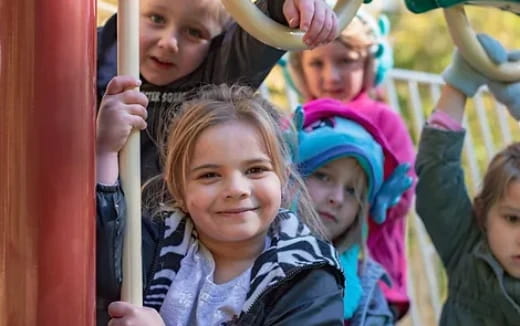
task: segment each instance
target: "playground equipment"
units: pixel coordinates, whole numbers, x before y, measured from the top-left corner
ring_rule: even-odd
[[[127,223],[124,240],[123,263],[123,280],[121,298],[125,301],[138,305],[142,305],[142,270],[141,241],[141,179],[140,148],[140,131],[135,129],[131,133],[126,144],[120,153],[120,169],[121,185],[124,192],[127,209]],[[118,51],[118,75],[130,75],[139,80],[139,0],[119,0],[118,5]]]
[[[416,13],[422,13],[437,8],[443,8],[445,17],[452,39],[464,58],[477,70],[495,80],[508,81],[515,81],[520,80],[520,62],[508,62],[498,65],[491,61],[478,41],[474,32],[468,21],[463,4],[490,6],[520,14],[520,0],[514,0],[505,1],[495,0],[473,1],[457,0],[406,0],[406,4],[409,10]]]
[[[226,9],[242,28],[259,40],[274,47],[287,50],[301,50],[307,48],[302,39],[304,33],[298,30],[294,30],[275,22],[266,16],[249,0],[221,0]],[[363,2],[363,0],[338,0],[333,8],[338,18],[338,25],[340,31],[347,26],[353,18]]]
[[[77,1],[57,0],[46,2],[31,0],[0,0],[0,179],[3,183],[0,187],[0,326],[63,326],[67,325],[94,326],[95,304],[94,217],[95,213],[94,190],[95,53],[95,0]]]

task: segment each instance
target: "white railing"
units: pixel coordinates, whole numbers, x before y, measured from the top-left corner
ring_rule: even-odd
[[[413,210],[409,213],[408,234],[408,272],[409,294],[412,302],[409,314],[400,324],[417,326],[432,325],[437,326],[446,290],[446,281],[441,263],[422,223]],[[484,87],[473,99],[469,101],[464,122],[467,132],[464,148],[463,163],[467,172],[466,180],[471,196],[476,193],[487,163],[495,152],[515,140],[519,140],[518,125],[508,114],[505,108],[491,97]],[[443,81],[440,75],[399,69],[392,69],[383,87],[388,98],[388,102],[405,120],[414,143],[417,144],[423,124],[439,97]],[[277,104],[290,111],[298,105],[298,97],[292,89],[284,87],[283,91],[285,99],[280,102],[280,90],[277,91]],[[262,95],[271,98],[273,79],[281,79],[281,73],[275,69],[261,88]]]

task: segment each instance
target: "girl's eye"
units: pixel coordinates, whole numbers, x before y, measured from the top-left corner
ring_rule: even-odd
[[[314,173],[313,176],[314,177],[319,180],[324,182],[328,182],[332,180],[331,179],[328,174],[321,172],[318,171]]]
[[[506,215],[505,217],[506,221],[512,224],[515,224],[520,222],[520,217],[515,215]]]
[[[343,58],[340,62],[344,64],[351,64],[357,61],[350,58]]]
[[[218,174],[214,172],[208,172],[204,173],[198,176],[198,179],[209,179],[218,177]]]
[[[308,64],[312,67],[319,68],[323,66],[323,63],[322,62],[318,60],[313,60],[315,61],[312,61]]]
[[[155,24],[164,24],[165,22],[165,18],[163,16],[155,14],[153,14],[149,16],[151,22]]]
[[[246,174],[252,174],[256,175],[260,174],[269,170],[268,168],[264,167],[251,167],[253,168],[249,168],[246,172]]]
[[[352,187],[349,186],[345,187],[345,192],[350,195],[354,195],[355,193],[355,189]]]
[[[343,65],[347,65],[349,66],[362,62],[363,59],[361,58],[356,58],[345,56],[347,57],[338,58],[338,64]]]

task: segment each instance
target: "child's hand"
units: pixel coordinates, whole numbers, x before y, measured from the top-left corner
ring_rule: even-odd
[[[108,306],[108,312],[111,318],[107,326],[122,326],[126,325],[141,326],[165,326],[164,322],[158,312],[152,308],[135,306],[136,305],[121,301],[113,302]]]
[[[119,152],[125,144],[130,133],[133,128],[143,129],[147,127],[145,121],[147,114],[146,108],[148,101],[145,95],[134,89],[140,85],[141,82],[130,76],[115,76],[109,83],[100,105],[100,109],[97,118],[96,153],[100,155]]]
[[[328,6],[325,0],[285,0],[283,7],[283,13],[291,28],[299,28],[306,33],[303,38],[304,43],[312,48],[324,43],[330,42],[334,40],[338,33],[337,19],[335,14],[332,9]]]
[[[520,122],[520,81],[516,82],[508,83],[497,82],[493,81],[488,81],[488,87],[498,101],[505,105],[513,118]]]
[[[488,80],[487,85],[492,94],[494,95],[497,100],[506,106],[510,113],[516,120],[520,120],[520,81],[506,83],[492,80]],[[520,64],[520,51],[513,51],[509,52],[497,41],[491,37],[484,34],[479,39],[491,60],[498,65],[508,61]]]
[[[452,61],[448,67],[443,71],[442,76],[446,83],[458,90],[468,97],[473,97],[480,87],[486,83],[486,78],[480,73],[474,69],[467,63],[457,49],[453,54]]]

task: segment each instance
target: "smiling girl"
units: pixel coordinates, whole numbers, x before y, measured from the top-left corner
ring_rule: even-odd
[[[342,325],[342,299],[344,279],[335,256],[334,248],[314,235],[320,234],[321,224],[306,198],[306,193],[287,160],[289,156],[277,122],[282,120],[273,106],[246,88],[222,86],[204,87],[192,100],[185,102],[170,128],[164,177],[172,202],[158,203],[161,209],[152,219],[144,218],[143,251],[145,276],[144,308],[119,301],[110,304],[108,311],[112,319],[110,325],[215,325]],[[104,279],[98,279],[98,287],[108,287],[113,301],[119,296],[122,238],[118,235],[124,226],[124,209],[121,188],[114,184],[117,179],[117,154],[122,135],[111,136],[113,146],[106,146],[109,150],[98,155],[98,237],[107,241],[98,242],[98,264],[104,268]],[[293,203],[296,197],[299,217],[285,208]],[[116,232],[111,231],[109,224],[116,224]],[[136,119],[144,119],[138,115],[131,115]]]

